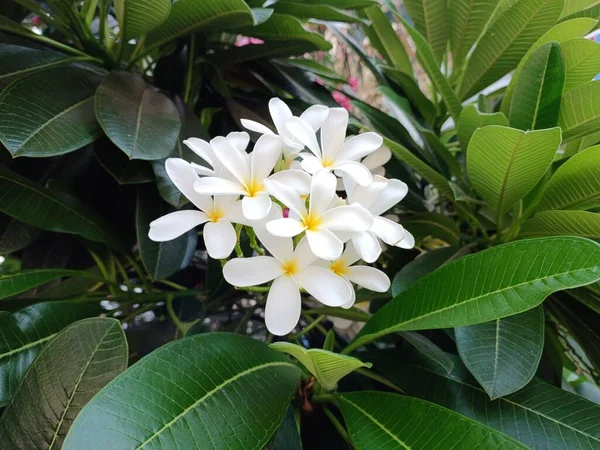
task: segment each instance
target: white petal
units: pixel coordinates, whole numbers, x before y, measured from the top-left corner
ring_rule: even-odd
[[[245,193],[244,187],[237,182],[223,178],[215,177],[206,177],[202,178],[198,178],[195,182],[193,186],[196,193],[204,195],[241,195]]]
[[[204,227],[203,233],[205,245],[208,255],[214,259],[223,259],[228,257],[233,250],[237,241],[237,237],[234,228],[230,222],[226,220],[220,220],[216,222],[208,222]]]
[[[321,216],[327,209],[335,197],[336,185],[336,176],[326,170],[322,170],[313,175],[309,200],[309,212],[312,216],[317,217]]]
[[[378,175],[384,177],[385,177],[386,172],[384,167],[377,167],[373,169],[370,169],[373,175],[373,176]]]
[[[169,241],[178,237],[197,226],[210,220],[205,213],[193,210],[184,210],[171,213],[154,220],[150,223],[149,238],[154,241],[159,242]]]
[[[304,267],[312,263],[319,258],[312,252],[307,238],[303,237],[297,245],[294,251],[294,255],[299,268]]]
[[[283,237],[293,237],[299,234],[307,228],[299,221],[291,218],[283,218],[267,222],[266,225],[267,231],[276,236]]]
[[[269,175],[272,171],[275,165],[280,160],[283,144],[280,137],[268,135],[263,135],[258,140],[251,155],[251,176],[254,183],[262,183]]]
[[[399,242],[394,246],[405,249],[410,249],[414,248],[415,244],[415,240],[412,234],[405,229],[404,228],[405,237]]]
[[[271,255],[281,262],[288,261],[294,257],[293,240],[288,237],[279,237],[274,235],[267,230],[266,227],[258,226],[254,228],[256,235],[260,242]]]
[[[273,196],[286,206],[297,213],[300,216],[304,216],[306,212],[305,202],[301,199],[300,195],[291,188],[272,179],[265,179],[264,184],[268,191]]]
[[[379,257],[382,251],[381,245],[375,235],[368,231],[353,234],[352,243],[355,249],[362,260],[368,263],[374,263]]]
[[[374,216],[373,219],[373,224],[370,231],[382,240],[389,245],[395,245],[405,238],[405,233],[404,229],[401,225],[383,217]]]
[[[385,189],[381,193],[377,200],[373,203],[369,209],[375,215],[381,215],[402,200],[406,195],[408,191],[408,186],[400,180],[394,179],[390,179]]]
[[[372,174],[365,166],[360,163],[353,161],[342,161],[344,162],[336,163],[333,167],[334,170],[343,172],[347,174],[355,181],[359,184],[363,186],[368,186],[372,181]]]
[[[356,298],[355,292],[353,287],[351,285],[352,289],[352,296],[350,301],[342,305],[340,306],[345,309],[349,309],[354,305]],[[347,321],[350,322],[346,327],[347,328],[354,322],[352,321]],[[344,320],[346,319],[341,319]]]
[[[380,148],[366,157],[362,160],[362,164],[366,166],[368,169],[373,170],[382,166],[391,160],[392,154],[388,147],[382,145]]]
[[[284,276],[276,278],[270,288],[265,307],[265,324],[270,333],[278,336],[282,336],[291,332],[295,327],[299,320],[301,312],[301,297],[297,283],[292,277]]]
[[[217,137],[211,140],[211,144],[215,151],[216,156],[224,167],[235,176],[238,181],[242,184],[248,183],[250,180],[250,168],[247,160],[240,151],[238,151],[231,141],[223,137]]]
[[[362,158],[374,152],[381,147],[383,140],[380,135],[373,132],[368,132],[351,138],[344,143],[340,152],[336,155],[336,159],[341,160],[357,161]]]
[[[197,174],[201,176],[210,176],[214,177],[216,175],[214,170],[200,165],[196,163],[192,162],[191,164]]]
[[[346,136],[346,130],[348,122],[348,111],[343,108],[331,108],[327,118],[323,124],[321,130],[321,146],[324,158],[332,160],[335,155],[343,147]]]
[[[302,159],[301,164],[301,168],[307,172],[313,174],[319,171],[324,169],[321,160],[315,156],[304,153],[300,153],[299,155]]]
[[[222,218],[230,222],[241,224],[249,226],[253,226],[254,222],[246,218],[243,213],[242,206],[242,201],[239,200],[235,202],[228,205],[227,208],[223,208],[225,214]],[[217,203],[220,198],[227,197],[225,196],[218,196],[214,198]]]
[[[310,246],[311,251],[318,257],[323,259],[332,261],[340,257],[343,249],[343,244],[341,240],[330,231],[326,229],[322,229],[318,230],[306,230],[306,237]]]
[[[278,277],[283,274],[282,264],[272,257],[266,256],[256,256],[258,257],[239,258],[235,258],[227,262],[223,268],[223,276],[228,283],[234,286],[245,287],[259,285],[270,281]]]
[[[351,203],[355,202],[368,209],[379,197],[388,184],[388,180],[380,176],[373,176],[373,182],[367,186],[356,185],[356,186],[353,190],[351,198]]]
[[[183,143],[195,153],[208,163],[214,168],[215,162],[215,157],[213,149],[209,143],[199,138],[190,138],[183,141]]]
[[[290,119],[293,115],[290,109],[281,99],[277,98],[272,98],[269,102],[269,109],[272,119],[277,130],[280,135],[285,135],[287,132],[285,125],[288,119]]]
[[[321,158],[321,151],[317,141],[315,132],[308,123],[297,117],[291,117],[286,123],[286,128],[293,137],[306,146],[316,157]]]
[[[182,159],[176,158],[168,158],[165,163],[166,172],[171,180],[180,192],[198,208],[201,210],[206,211],[212,207],[212,200],[210,197],[197,193],[194,188],[195,181],[199,179],[194,169],[191,164]]]
[[[387,292],[390,287],[390,280],[385,273],[375,268],[367,266],[353,266],[348,268],[348,271],[346,275],[348,279],[358,285],[375,292]]]
[[[241,119],[240,121],[243,127],[251,131],[253,131],[262,134],[267,134],[272,135],[274,134],[272,130],[266,126],[255,121],[250,120],[246,119]]]
[[[269,177],[270,180],[274,180],[293,189],[295,191],[300,195],[305,195],[309,194],[312,177],[309,174],[301,170],[284,170],[274,174]]]
[[[263,195],[259,194],[252,197],[247,196],[243,197],[242,202],[242,210],[245,217],[250,220],[259,220],[265,218],[268,214],[271,208],[272,203],[270,197],[266,193]]]
[[[250,140],[250,135],[246,132],[230,132],[225,138],[230,141],[238,151],[245,153],[245,152]]]
[[[310,125],[313,130],[316,131],[320,128],[326,119],[329,112],[329,108],[325,106],[321,105],[313,105],[304,111],[300,116],[300,118]]]
[[[347,281],[327,269],[314,266],[306,266],[296,277],[298,284],[317,300],[322,303],[328,306],[340,306],[349,302],[352,297],[352,287]]]
[[[340,206],[329,210],[321,216],[321,222],[323,227],[328,229],[335,230],[359,232],[368,230],[374,221],[372,215],[368,210],[357,204],[347,206]]]
[[[352,242],[348,242],[341,257],[342,262],[347,266],[351,266],[360,259],[361,259],[354,246]],[[359,234],[361,233],[356,233]]]

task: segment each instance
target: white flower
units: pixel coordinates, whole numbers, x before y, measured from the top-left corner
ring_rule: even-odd
[[[252,153],[246,154],[238,151],[230,140],[222,137],[216,137],[211,142],[211,146],[217,159],[233,176],[233,179],[214,176],[210,176],[198,179],[194,186],[196,192],[206,195],[243,195],[242,208],[244,216],[250,220],[259,220],[267,216],[271,207],[271,200],[265,188],[264,181],[269,175],[280,157],[283,143],[279,137],[271,135],[263,135],[257,142]]]
[[[287,122],[287,127],[291,134],[308,148],[313,153],[300,153],[299,156],[303,158],[302,167],[308,172],[313,174],[322,169],[339,172],[348,175],[361,185],[370,185],[372,176],[368,168],[357,161],[381,148],[383,141],[381,137],[375,133],[369,132],[345,140],[348,121],[348,112],[343,108],[332,108],[321,129],[321,145],[318,144],[315,131],[304,121],[300,118],[292,117]]]
[[[283,101],[278,98],[272,98],[269,102],[269,110],[278,135],[282,137],[285,145],[283,150],[286,168],[290,168],[291,164],[299,152],[305,146],[293,136],[287,129],[286,123],[290,118],[294,117],[290,109]],[[321,105],[313,105],[301,114],[300,118],[308,124],[315,133],[319,129],[327,117],[329,111],[328,107]],[[276,134],[271,129],[257,122],[246,119],[241,119],[241,123],[245,128],[258,133],[270,135]]]
[[[368,155],[359,162],[363,165],[370,171],[372,175],[376,175],[385,176],[385,170],[384,165],[391,160],[392,154],[388,147],[383,145],[374,152]],[[338,179],[337,187],[337,191],[341,191],[346,190],[342,179]]]
[[[194,210],[181,210],[166,215],[150,223],[149,238],[154,241],[162,242],[171,240],[176,238],[197,226],[205,223],[203,234],[205,245],[209,256],[215,259],[227,258],[231,253],[237,241],[237,237],[232,223],[251,224],[242,215],[241,202],[237,200],[237,196],[221,196],[213,198],[196,193],[193,187],[198,177],[192,165],[182,159],[170,158],[166,160],[166,172],[175,185],[200,211]]]
[[[298,322],[301,311],[301,300],[300,287],[320,302],[330,306],[341,306],[351,301],[353,289],[347,281],[325,268],[309,265],[317,259],[309,248],[306,239],[302,239],[294,251],[292,238],[275,237],[260,226],[255,229],[258,238],[272,256],[259,256],[247,258],[235,258],[227,262],[223,268],[223,274],[226,281],[235,286],[244,287],[262,284],[273,280],[267,297],[265,311],[265,322],[268,330],[275,335],[285,335],[292,331]]]
[[[204,176],[216,176],[228,178],[232,178],[232,175],[226,170],[217,157],[211,144],[199,138],[190,138],[182,142],[212,167],[212,169],[192,162],[191,164],[199,175]],[[237,150],[244,154],[250,139],[248,133],[244,132],[231,132],[226,137],[233,145]]]
[[[343,242],[335,235],[334,231],[365,232],[370,228],[373,222],[371,213],[358,204],[331,207],[336,203],[337,198],[335,194],[336,180],[334,175],[326,171],[319,171],[313,176],[311,183],[308,210],[302,197],[296,191],[277,181],[271,179],[265,180],[265,185],[271,194],[290,209],[290,217],[270,221],[266,223],[267,230],[275,236],[288,237],[293,237],[305,231],[307,240],[313,253],[322,259],[333,260],[337,258],[342,254]]]

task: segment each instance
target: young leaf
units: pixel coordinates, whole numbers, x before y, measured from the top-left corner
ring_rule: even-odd
[[[104,386],[127,367],[127,342],[119,321],[115,319],[103,318],[92,318],[77,322],[64,330],[42,350],[28,371],[10,403],[4,412],[0,421],[0,440],[14,449],[51,448],[60,448],[69,429],[80,410]]]
[[[215,448],[243,449],[264,447],[278,428],[298,383],[300,370],[285,357],[262,343],[245,336],[223,333],[210,333],[196,335],[170,343],[158,349],[131,367],[107,386],[89,402],[76,419],[64,443],[63,450],[98,449],[128,450],[132,448],[153,448],[158,445],[166,449],[195,448],[209,443]]]
[[[356,358],[338,354],[322,349],[306,349],[298,345],[282,341],[270,345],[270,347],[281,352],[291,355],[299,361],[313,374],[324,389],[329,390],[335,389],[339,380],[358,368],[364,367],[371,368],[371,363],[364,363]]]
[[[0,299],[2,299],[21,293],[54,280],[69,276],[74,276],[84,274],[84,272],[72,270],[58,269],[33,269],[19,272],[4,274],[0,274]]]
[[[525,221],[521,227],[519,237],[561,236],[566,235],[586,237],[592,239],[600,239],[600,214],[591,212],[571,210],[564,211],[560,210],[547,210],[535,215],[532,219]]]
[[[395,69],[412,77],[413,73],[412,65],[404,47],[390,23],[382,11],[380,6],[374,6],[365,9],[364,11],[371,23],[373,28],[390,59],[388,63],[392,65]]]
[[[566,78],[564,90],[566,92],[590,81],[598,74],[598,69],[600,66],[600,44],[590,39],[572,39],[561,44],[566,60]]]
[[[523,240],[498,246],[456,260],[427,275],[395,298],[374,314],[354,340],[343,352],[348,353],[359,346],[391,333],[402,331],[452,327],[476,324],[509,316],[531,309],[541,303],[547,295],[563,289],[585,285],[600,279],[600,244],[586,239],[573,237],[554,237],[550,238]],[[489,267],[502,268],[502,270],[489,271]]]
[[[403,3],[416,28],[430,45],[433,55],[439,64],[446,52],[449,35],[448,8],[448,2],[445,0],[405,0]]]
[[[471,104],[465,107],[461,113],[457,127],[457,136],[461,144],[463,150],[465,153],[473,134],[480,128],[491,125],[495,125],[508,127],[508,121],[505,115],[501,112],[493,113],[480,113],[475,106]]]
[[[154,29],[165,21],[169,15],[171,4],[170,0],[115,0],[115,9],[120,31],[120,39],[126,43],[131,39],[141,36]]]
[[[387,393],[372,391],[345,393],[340,396],[340,406],[352,440],[358,450],[369,450],[374,448],[389,450],[402,448],[406,449],[423,450],[437,447],[442,448],[477,448],[526,449],[526,447],[515,440],[503,434],[440,406],[418,399]]]
[[[563,95],[562,100],[559,120],[559,124],[563,131],[563,138],[565,142],[571,140],[582,137],[597,131],[600,124],[600,80],[596,81],[591,81],[571,90]]]
[[[455,329],[456,342],[460,357],[470,371],[487,392],[492,400],[514,393],[530,382],[536,372],[542,353],[544,341],[544,314],[543,307],[539,306],[523,313],[489,322]]]
[[[459,239],[459,233],[458,224],[448,217],[438,213],[429,212],[412,215],[406,218],[402,219],[402,225],[414,235],[418,239],[422,239],[427,237],[431,237],[440,239],[451,245],[458,245]]]

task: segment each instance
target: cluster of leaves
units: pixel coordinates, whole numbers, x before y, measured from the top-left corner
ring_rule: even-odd
[[[307,0],[267,2],[248,0],[46,0],[13,0],[0,20],[0,143],[0,253],[8,257],[0,266],[0,332],[0,448],[302,448],[434,448],[596,448],[600,443],[600,405],[561,389],[564,376],[583,395],[600,380],[600,245],[600,140],[600,81],[592,81],[600,65],[599,45],[582,37],[596,27],[600,8],[594,1],[530,0],[405,0],[412,26],[386,1],[381,5],[372,0]],[[303,309],[303,329],[271,345],[261,315],[264,291],[243,292],[224,285],[219,262],[208,260],[194,231],[170,242],[156,243],[147,239],[148,223],[171,210],[189,207],[165,173],[164,160],[173,155],[202,165],[180,142],[189,136],[207,138],[239,129],[239,117],[249,117],[268,126],[265,100],[279,95],[298,112],[313,103],[335,104],[316,77],[337,86],[340,76],[310,59],[289,57],[331,47],[319,34],[304,30],[302,20],[358,22],[383,59],[375,61],[363,56],[392,112],[392,116],[357,100],[352,103],[366,123],[354,126],[379,132],[396,158],[385,170],[409,184],[410,192],[399,213],[403,225],[417,238],[420,251],[387,250],[381,266],[394,280],[391,294],[376,299],[357,291],[357,303],[371,300],[369,310],[314,307],[308,298]],[[411,61],[382,7],[409,32],[432,92],[420,91]],[[366,323],[353,341],[327,328],[330,316]],[[235,46],[238,35],[262,39],[261,45]],[[362,47],[332,26],[332,30],[360,55]],[[250,255],[253,236],[240,236],[240,250]],[[499,88],[496,82],[512,71],[510,84]]]

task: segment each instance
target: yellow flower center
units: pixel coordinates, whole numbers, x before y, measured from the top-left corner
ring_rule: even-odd
[[[342,276],[343,276],[348,272],[348,268],[346,264],[344,264],[342,260],[337,260],[332,262],[330,266],[330,270],[337,275]]]
[[[334,165],[334,161],[330,159],[324,158],[322,161],[322,166],[325,168],[330,168]]]
[[[322,222],[320,217],[317,217],[309,213],[309,214],[303,217],[302,219],[302,223],[306,228],[308,230],[315,231],[319,229],[321,225]]]
[[[250,182],[246,184],[246,188],[247,196],[252,197],[253,197],[265,190],[264,189],[264,186],[262,182],[258,180],[251,180]]]
[[[298,273],[298,269],[296,260],[290,260],[283,263],[282,268],[285,276],[292,276],[297,274]]]
[[[225,214],[222,210],[215,206],[212,211],[211,210],[208,214],[209,218],[209,221],[213,222],[217,222],[222,218],[223,218]]]

